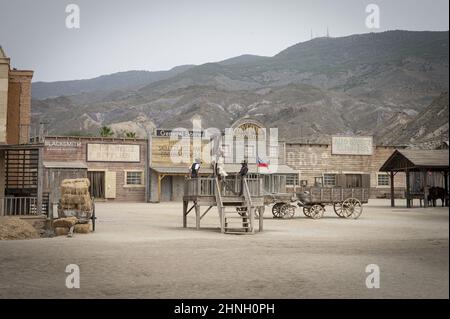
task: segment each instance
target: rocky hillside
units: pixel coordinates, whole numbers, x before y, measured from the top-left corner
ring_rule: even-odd
[[[129,71],[100,76],[92,79],[51,82],[34,82],[32,88],[32,94],[34,99],[40,100],[53,97],[76,95],[85,93],[98,92],[102,92],[104,95],[116,90],[130,90],[137,89],[150,83],[166,79],[185,71],[193,66],[187,65],[185,66],[179,66],[167,71],[158,71],[154,72],[146,71]]]
[[[50,133],[63,133],[78,131],[95,133],[101,125],[112,125],[117,131],[123,129],[141,131],[143,124],[164,127],[190,126],[190,118],[196,114],[202,116],[204,127],[226,127],[240,117],[249,116],[259,119],[269,127],[278,127],[284,139],[305,139],[319,141],[328,140],[330,134],[374,134],[378,141],[389,143],[396,140],[387,133],[398,127],[411,122],[435,99],[448,89],[448,32],[425,32],[391,31],[387,32],[358,35],[340,38],[319,38],[292,46],[272,57],[246,55],[219,62],[190,67],[166,78],[132,88],[117,86],[115,90],[97,90],[55,98],[39,99],[33,94],[33,119],[35,124],[44,119],[50,123],[48,127]]]
[[[397,144],[412,145],[424,148],[434,148],[440,144],[443,140],[448,140],[449,134],[449,92],[444,92],[427,107],[411,120],[394,128],[384,136],[382,138],[384,141]]]

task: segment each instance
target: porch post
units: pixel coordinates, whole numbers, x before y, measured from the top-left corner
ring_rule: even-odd
[[[43,194],[43,149],[41,146],[38,150],[38,162],[37,183],[37,211],[38,215],[42,214]]]
[[[426,170],[422,170],[423,182],[424,200],[424,208],[427,208],[428,206],[428,195],[427,178],[427,174]]]
[[[444,171],[444,182],[445,196],[449,195],[448,194],[448,176],[449,172],[448,171]],[[447,206],[448,205],[448,201],[447,197],[445,197],[445,201],[444,206]]]
[[[406,200],[407,208],[411,208],[411,204],[410,189],[410,173],[408,169],[405,170],[406,176]]]
[[[390,185],[391,203],[391,207],[395,207],[395,200],[394,183],[394,176],[395,176],[393,171],[391,169],[390,174]]]

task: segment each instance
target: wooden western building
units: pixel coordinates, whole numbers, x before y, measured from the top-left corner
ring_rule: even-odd
[[[323,186],[360,187],[366,187],[370,188],[370,198],[389,198],[393,193],[395,197],[402,198],[405,194],[405,174],[399,173],[396,177],[392,194],[390,187],[390,177],[388,173],[380,171],[382,165],[397,148],[393,146],[385,146],[373,145],[371,137],[359,137],[337,136],[332,138],[331,143],[324,144],[310,143],[286,143],[286,163],[298,172],[298,179],[294,182],[304,186],[319,185]]]
[[[113,201],[130,201],[149,202],[182,201],[185,181],[189,174],[189,169],[197,154],[201,154],[202,160],[200,176],[205,177],[212,176],[213,170],[210,161],[214,152],[212,138],[202,138],[200,143],[194,143],[192,139],[188,139],[187,156],[174,160],[173,155],[184,153],[180,146],[181,136],[205,133],[185,130],[181,132],[156,128],[147,139],[129,139],[117,138],[45,136],[43,152],[44,177],[43,182],[45,191],[54,193],[58,199],[58,185],[63,178],[86,176],[91,180],[91,194],[98,199]],[[219,132],[218,136],[225,160],[224,167],[230,178],[234,177],[240,169],[242,160],[247,160],[249,169],[249,178],[263,177],[263,192],[272,193],[282,190],[289,192],[300,186],[310,186],[314,185],[352,187],[370,187],[371,197],[389,198],[392,193],[390,189],[390,177],[388,173],[380,171],[382,165],[394,151],[396,147],[373,145],[371,137],[358,137],[334,136],[329,144],[297,143],[266,139],[264,144],[253,143],[251,138],[240,136],[243,130],[254,132],[264,128],[263,124],[253,119],[243,118],[231,126],[232,138],[227,138],[224,130]],[[394,180],[394,197],[405,197],[405,174],[399,171]],[[267,163],[267,168],[257,164],[261,160]],[[266,129],[262,134],[270,134]]]
[[[200,148],[201,154],[210,154],[210,159],[202,158],[203,163],[201,164],[200,175],[205,177],[212,175],[213,169],[209,160],[214,157],[216,151],[212,149],[216,143],[220,144],[224,158],[224,169],[229,175],[229,179],[234,178],[241,168],[241,162],[245,160],[248,164],[249,172],[249,178],[263,177],[266,192],[272,192],[278,189],[283,189],[288,182],[297,179],[298,173],[293,169],[285,164],[285,142],[277,140],[271,144],[268,136],[257,136],[256,133],[269,134],[269,132],[263,133],[264,125],[255,119],[244,118],[235,122],[231,127],[228,136],[226,131],[221,131],[218,135],[218,140],[207,138],[202,139],[201,146],[196,146],[190,141],[190,156],[184,161],[174,164],[170,153],[173,146],[181,141],[176,139],[170,139],[170,134],[175,135],[179,134],[168,130],[156,130],[151,141],[152,148],[150,164],[150,196],[152,202],[167,201],[181,201],[183,197],[185,179],[188,175],[190,166],[195,158],[194,154],[195,147]],[[269,167],[260,167],[257,163],[258,159],[263,160],[267,163]],[[246,136],[241,136],[244,131]],[[192,135],[193,131],[187,133]],[[258,140],[263,142],[258,144]]]
[[[430,195],[430,189],[438,187],[442,189],[443,193],[441,199],[443,205],[448,205],[449,183],[448,174],[449,176],[449,154],[448,150],[418,150],[411,149],[407,150],[395,150],[382,166],[379,171],[389,174],[391,182],[390,188],[392,193],[394,190],[394,181],[400,173],[406,175],[406,191],[405,189],[406,204],[408,208],[412,207],[414,199],[418,199],[421,205],[428,206],[428,198]],[[395,207],[395,201],[392,196],[391,202],[391,206]]]
[[[43,179],[44,191],[53,193],[55,199],[59,199],[59,187],[62,180],[66,178],[87,177],[91,182],[90,193],[97,200],[122,201],[134,201],[143,202],[146,198],[146,165],[147,139],[128,139],[93,137],[75,137],[49,136],[44,138],[43,158],[44,173]]]

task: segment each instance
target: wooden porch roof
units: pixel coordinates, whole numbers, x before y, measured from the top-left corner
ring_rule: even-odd
[[[380,169],[381,172],[396,171],[407,171],[405,170],[414,171],[426,170],[433,171],[449,171],[449,154],[448,150],[418,150],[404,149],[400,150],[396,149],[393,153],[385,162]]]

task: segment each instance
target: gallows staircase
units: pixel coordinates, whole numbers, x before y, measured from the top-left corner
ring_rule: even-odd
[[[225,181],[220,181],[216,178],[215,183],[216,187],[215,192],[217,207],[221,223],[221,232],[227,234],[240,234],[249,235],[255,233],[255,217],[256,207],[253,205],[247,181],[245,177],[242,184],[243,188],[242,195],[237,194],[232,190],[229,189]],[[222,195],[222,186],[227,195]],[[227,196],[231,192],[233,196]]]

